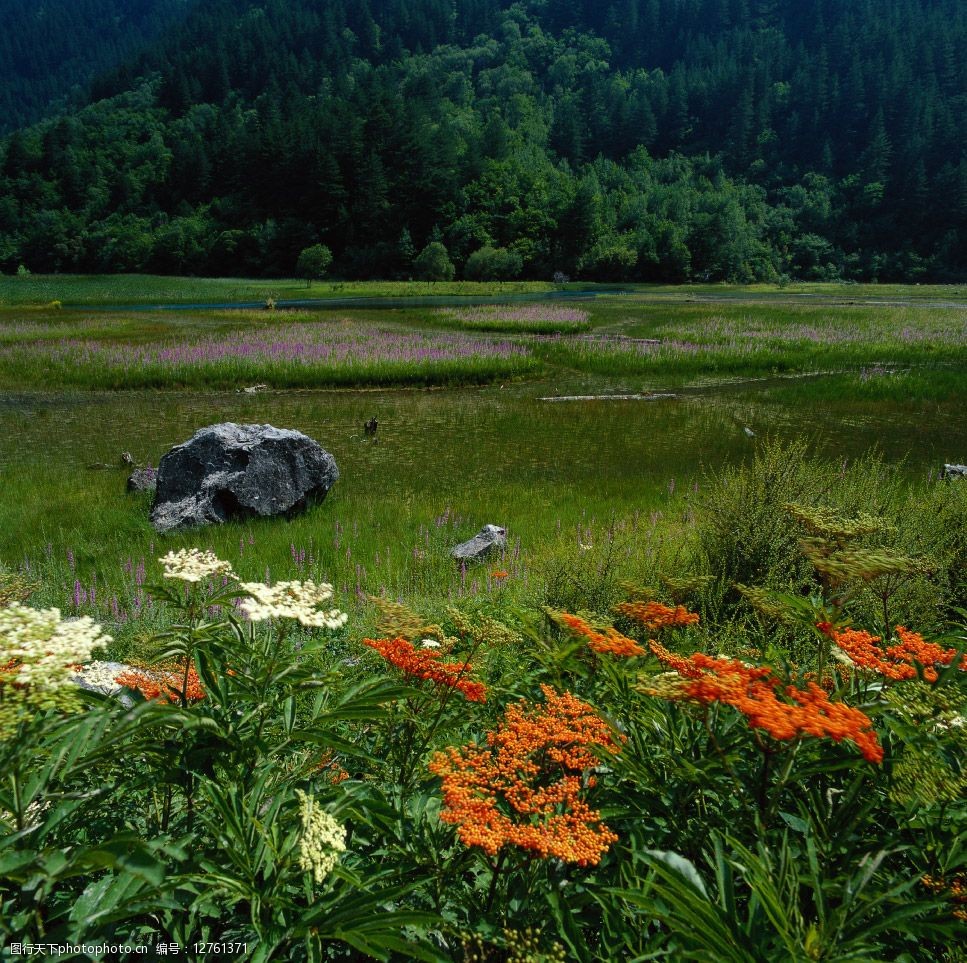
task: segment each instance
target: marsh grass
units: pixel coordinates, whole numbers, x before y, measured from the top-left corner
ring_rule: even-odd
[[[165,323],[165,319],[84,319],[76,325],[50,322],[42,324],[0,323],[0,378],[10,386],[25,387],[40,384],[99,389],[185,387],[226,388],[265,383],[275,387],[349,387],[361,385],[411,385],[476,384],[533,373],[539,366],[526,347],[501,339],[473,337],[468,334],[422,331],[413,327],[282,312],[270,314],[239,311],[230,317],[220,313]]]
[[[623,577],[634,575],[636,551],[667,518],[675,482],[695,470],[695,454],[686,448],[652,459],[654,440],[645,427],[658,432],[708,431],[702,456],[716,461],[730,457],[732,439],[720,427],[730,416],[718,411],[694,415],[678,408],[646,411],[630,402],[612,407],[546,405],[517,388],[466,391],[358,392],[273,392],[255,395],[186,393],[75,393],[50,400],[29,393],[0,408],[0,493],[0,559],[45,585],[40,601],[72,611],[76,581],[87,599],[93,586],[98,617],[116,623],[111,599],[130,617],[139,587],[157,571],[156,559],[171,548],[209,547],[234,563],[247,579],[311,577],[335,583],[342,603],[353,604],[359,593],[425,601],[435,613],[451,599],[540,596],[549,570],[577,551],[588,565],[607,544],[612,523],[639,531],[620,558]],[[203,425],[218,422],[269,423],[301,429],[334,453],[343,476],[325,501],[297,518],[244,522],[159,539],[148,525],[149,499],[126,494],[120,452],[129,450],[137,461],[156,465],[161,455]],[[507,557],[462,573],[447,553],[488,523],[506,525],[511,533]],[[378,442],[365,439],[361,425],[375,414],[380,419]],[[139,632],[130,618],[116,635],[127,638]],[[511,573],[501,584],[490,576],[497,567]]]
[[[241,522],[160,538],[144,524],[150,501],[147,496],[108,500],[95,489],[66,500],[55,521],[44,517],[41,505],[15,484],[6,487],[11,498],[23,496],[26,510],[21,522],[41,537],[18,554],[12,575],[33,588],[31,605],[55,605],[72,614],[89,615],[110,626],[117,643],[111,654],[124,658],[137,650],[144,632],[165,627],[160,612],[151,605],[145,586],[160,579],[159,555],[188,546],[209,549],[227,560],[249,581],[308,579],[333,583],[341,606],[351,612],[354,626],[364,632],[372,630],[374,614],[368,595],[405,601],[434,619],[443,617],[448,605],[490,605],[502,609],[537,604],[576,553],[589,570],[608,573],[609,585],[619,578],[642,580],[653,555],[637,551],[641,544],[660,545],[663,512],[603,498],[583,501],[580,509],[571,497],[534,499],[528,487],[504,488],[488,497],[424,495],[421,499],[390,493],[376,500],[335,491],[324,504],[295,519]],[[512,519],[507,551],[479,565],[460,567],[449,555],[451,547],[475,534],[486,519]]]
[[[697,380],[768,374],[874,370],[891,366],[930,365],[963,365],[967,358],[967,309],[935,306],[896,307],[869,304],[856,307],[791,304],[771,305],[645,304],[633,305],[621,297],[608,297],[590,307],[595,324],[593,335],[584,339],[550,338],[538,342],[534,351],[549,364],[584,371],[623,376],[645,375],[667,383],[686,384]]]
[[[455,327],[462,330],[479,331],[508,332],[524,334],[572,334],[592,330],[592,323],[587,310],[570,306],[532,304],[528,305],[485,306],[469,308],[449,308],[433,312],[430,320],[441,325]]]
[[[922,302],[967,299],[967,288],[963,285],[924,285],[811,283],[740,285],[718,284],[667,285],[571,283],[558,285],[542,281],[515,281],[493,282],[355,281],[321,280],[306,288],[304,281],[295,279],[195,278],[146,275],[34,275],[24,278],[0,275],[0,305],[44,305],[54,302],[91,305],[252,301],[339,297],[497,296],[503,294],[541,293],[559,289],[578,290],[626,290],[641,296],[683,301],[698,297],[744,300],[798,300],[834,298],[843,302],[865,298]]]
[[[292,279],[189,278],[146,275],[32,275],[26,278],[0,275],[0,305],[45,305],[57,300],[66,305],[108,305],[245,301],[320,299],[338,297],[491,296],[506,294],[537,293],[554,290],[555,286],[546,282],[513,281],[501,282],[456,282],[386,281],[349,282],[334,280],[315,281],[308,289],[303,281]]]
[[[946,384],[957,390],[953,375],[873,382],[878,372],[907,367],[964,367],[967,360],[967,309],[924,302],[913,306],[782,303],[754,304],[645,303],[630,295],[611,295],[581,306],[521,305],[435,310],[425,308],[288,311],[193,310],[139,313],[0,308],[0,386],[23,388],[38,384],[87,388],[237,387],[253,383],[295,387],[480,383],[560,369],[618,378],[646,377],[656,386],[684,385],[712,380],[780,374],[851,372],[864,379],[860,397],[913,389],[926,396]],[[310,364],[293,352],[247,351],[213,361],[200,356],[179,363],[157,363],[157,352],[191,354],[191,346],[246,339],[293,340],[298,332],[316,344],[340,324],[357,339],[379,340],[391,332],[403,340],[444,343],[446,329],[454,327],[478,334],[480,349],[457,358],[392,359],[372,352],[376,360],[348,355]]]

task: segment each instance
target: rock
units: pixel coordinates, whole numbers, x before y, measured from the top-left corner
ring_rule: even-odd
[[[484,526],[474,538],[455,547],[451,552],[451,556],[461,562],[479,562],[484,560],[496,551],[502,551],[507,548],[506,529],[492,524]]]
[[[116,696],[121,704],[127,708],[134,706],[134,699],[129,695],[124,693],[124,688],[113,680],[123,673],[130,671],[136,671],[131,665],[115,662],[96,662],[84,665],[80,671],[71,677],[71,681],[81,688],[109,696]]]
[[[134,470],[127,480],[127,492],[152,492],[156,490],[157,474],[155,469],[149,466],[145,468],[138,468]]]
[[[300,432],[266,425],[241,425],[226,423],[200,429],[188,442],[175,447],[162,457],[157,470],[157,486],[150,520],[157,531],[164,532],[183,527],[219,523],[232,519],[294,515],[315,501],[321,501],[339,477],[335,459],[316,442]]]
[[[956,478],[967,478],[967,465],[945,464],[941,477],[945,480],[950,480]]]

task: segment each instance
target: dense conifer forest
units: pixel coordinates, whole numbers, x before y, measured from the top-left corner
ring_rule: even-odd
[[[92,79],[116,68],[138,52],[146,43],[157,39],[188,11],[188,0],[0,0],[0,114],[0,134],[83,103],[88,98]]]
[[[556,271],[578,279],[643,281],[829,279],[940,281],[967,277],[967,6],[960,0],[355,0],[220,0],[115,4],[125,20],[111,20],[108,3],[88,0],[62,23],[72,42],[29,30],[30,69],[14,37],[0,40],[0,100],[8,126],[31,120],[43,102],[82,82],[89,104],[12,131],[0,145],[0,269],[12,271],[292,275],[301,250],[321,242],[335,255],[330,274],[346,277],[412,277],[442,260],[419,254],[441,243],[457,276],[550,278]],[[1,0],[8,23],[35,5]]]

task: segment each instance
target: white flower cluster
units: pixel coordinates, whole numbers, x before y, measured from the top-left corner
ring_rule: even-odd
[[[251,621],[258,622],[273,618],[292,618],[309,627],[335,629],[345,625],[349,615],[336,609],[325,610],[318,607],[333,597],[333,588],[330,584],[294,581],[289,582],[279,582],[272,586],[261,583],[242,583],[239,587],[251,597],[240,602],[240,608]]]
[[[219,559],[211,551],[203,551],[193,548],[169,553],[158,560],[164,565],[164,577],[192,583],[196,583],[213,576],[224,575],[232,576],[233,572],[231,563]]]
[[[318,806],[312,796],[297,789],[296,794],[300,800],[300,817],[302,824],[299,865],[301,869],[312,874],[316,884],[321,884],[338,863],[340,854],[346,851],[346,830],[335,818]]]
[[[62,621],[59,609],[37,610],[15,603],[0,610],[0,663],[14,662],[14,681],[21,684],[37,685],[46,688],[57,688],[69,685],[72,671],[69,666],[89,660],[93,649],[111,642],[111,637],[103,634],[100,626],[87,617],[78,618]]]

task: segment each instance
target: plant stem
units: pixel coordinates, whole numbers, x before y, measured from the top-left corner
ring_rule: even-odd
[[[484,910],[485,915],[489,914],[493,905],[496,894],[497,887],[507,855],[507,849],[502,849],[495,863],[492,868],[492,877]]]

